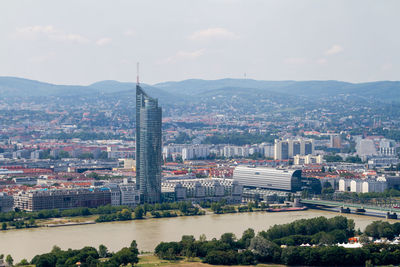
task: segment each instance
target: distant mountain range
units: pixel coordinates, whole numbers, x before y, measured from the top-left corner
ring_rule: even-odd
[[[265,81],[246,79],[231,79],[209,80],[190,79],[176,82],[165,82],[152,85],[142,84],[143,88],[152,96],[160,99],[160,102],[166,102],[171,101],[178,102],[191,100],[198,101],[204,98],[222,97],[226,96],[252,94],[268,97],[270,95],[276,95],[299,96],[312,99],[324,97],[332,97],[342,95],[346,95],[373,99],[383,101],[393,101],[400,102],[400,81],[383,81],[364,83],[352,83],[336,81]],[[0,97],[14,97],[23,96],[30,97],[53,96],[84,96],[107,95],[130,95],[134,93],[135,83],[113,81],[111,80],[97,82],[87,86],[71,85],[58,85],[20,78],[14,77],[0,77]]]

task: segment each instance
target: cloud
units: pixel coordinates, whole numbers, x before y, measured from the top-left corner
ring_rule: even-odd
[[[336,44],[334,45],[325,52],[326,55],[332,55],[337,54],[343,51],[344,50],[342,46]]]
[[[284,61],[285,64],[292,65],[302,65],[307,63],[308,62],[307,58],[301,57],[293,57],[289,58],[286,58]]]
[[[390,63],[386,63],[381,66],[381,70],[387,72],[385,71],[389,71],[393,69],[393,65]]]
[[[123,33],[125,36],[131,37],[129,36],[134,36],[136,32],[134,31],[136,30],[129,29],[127,30]]]
[[[111,43],[112,39],[110,38],[102,38],[96,41],[96,45],[101,46],[107,45],[107,44]]]
[[[328,62],[326,58],[320,58],[316,60],[316,63],[322,65],[327,63]]]
[[[15,36],[27,39],[34,39],[42,37],[45,37],[52,40],[60,41],[64,41],[78,43],[88,43],[89,41],[87,38],[81,35],[72,33],[67,33],[61,30],[57,29],[51,25],[41,26],[43,25],[37,25],[33,26],[29,26],[20,28],[17,28]]]
[[[43,63],[50,60],[54,58],[56,54],[54,53],[56,52],[50,52],[48,53],[43,55],[33,56],[28,59],[30,62],[35,63]]]
[[[163,64],[164,63],[175,63],[173,62],[188,60],[192,60],[196,59],[204,54],[205,49],[201,49],[194,51],[190,52],[184,51],[179,51],[174,55],[167,58],[159,62],[159,63]]]
[[[200,41],[212,39],[235,39],[239,38],[239,36],[232,32],[224,28],[210,28],[206,29],[195,32],[189,36],[189,39],[194,40],[200,40]]]

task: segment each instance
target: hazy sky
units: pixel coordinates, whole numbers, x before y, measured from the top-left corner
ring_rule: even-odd
[[[195,78],[209,79],[230,78],[243,78],[246,72],[248,78],[267,80],[340,80],[356,82],[380,80],[400,80],[400,1],[370,0],[275,0],[142,0],[0,0],[0,76],[16,76],[62,84],[88,84],[101,80],[136,81],[136,62],[141,61],[141,81],[148,83]]]

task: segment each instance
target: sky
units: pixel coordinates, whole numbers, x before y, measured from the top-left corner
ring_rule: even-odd
[[[365,82],[381,80],[400,80],[400,15],[400,1],[391,0],[198,0],[0,0],[0,76],[14,76],[60,84],[89,84],[103,80],[136,81],[136,63],[140,61],[140,80],[147,84],[188,79],[250,78],[260,80],[339,80],[353,82]]]

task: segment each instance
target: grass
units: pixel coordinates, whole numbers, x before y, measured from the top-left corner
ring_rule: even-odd
[[[166,266],[177,266],[177,265],[181,267],[210,267],[215,265],[211,265],[204,263],[202,263],[200,258],[195,258],[190,260],[184,259],[173,261],[166,260],[160,259],[156,256],[152,254],[146,254],[148,255],[143,255],[139,256],[139,263],[134,266],[145,267]],[[269,264],[258,264],[257,267],[285,267],[285,265]],[[230,266],[233,267],[235,266]]]

